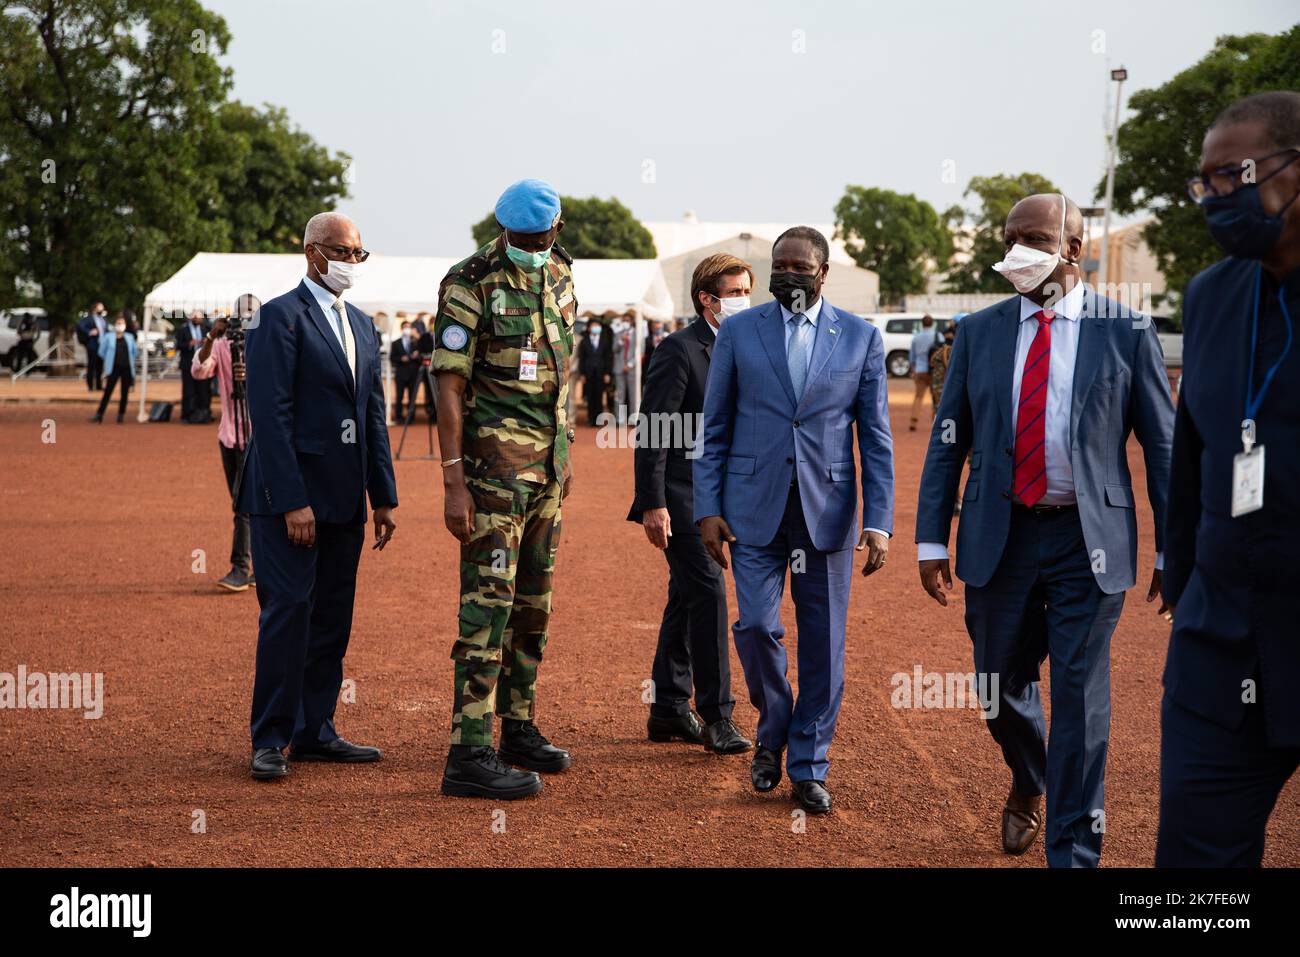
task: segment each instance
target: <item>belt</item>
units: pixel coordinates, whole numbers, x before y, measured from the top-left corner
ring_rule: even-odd
[[[1013,501],[1013,506],[1018,509],[1040,516],[1056,515],[1072,511],[1077,511],[1077,504],[1054,505],[1050,504],[1046,505],[1040,504],[1029,506],[1022,503]]]

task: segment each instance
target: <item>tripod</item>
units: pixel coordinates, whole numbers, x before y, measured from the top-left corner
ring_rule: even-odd
[[[428,436],[428,453],[420,458],[430,460],[437,458],[434,449],[433,431],[434,417],[436,413],[436,386],[432,376],[430,364],[422,364],[422,381],[434,410],[434,414],[430,416],[427,422]],[[401,460],[404,445],[409,427],[413,421],[418,402],[415,396],[412,396],[403,424],[398,446],[394,454],[394,460]]]
[[[240,453],[232,497],[232,510],[238,511],[237,505],[248,452],[248,441],[251,431],[251,423],[247,404],[246,383],[234,375],[235,367],[243,363],[245,334],[241,324],[235,318],[227,334],[230,340],[230,351],[232,367],[231,404],[232,416],[234,420],[236,448]]]

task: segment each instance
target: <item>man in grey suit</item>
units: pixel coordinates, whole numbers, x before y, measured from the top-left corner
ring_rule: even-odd
[[[1131,431],[1142,444],[1158,551],[1162,546],[1173,427],[1173,408],[1159,340],[1149,319],[1083,285],[1076,266],[1082,250],[1082,218],[1077,207],[1059,194],[1030,195],[1015,206],[1005,222],[1005,259],[994,266],[1021,294],[969,316],[960,324],[928,449],[919,495],[916,537],[922,587],[943,606],[952,583],[946,545],[963,462],[971,454],[957,543],[957,574],[966,582],[966,624],[974,645],[975,671],[989,683],[985,717],[1012,773],[1012,787],[1002,816],[1003,851],[1024,854],[1042,828],[1041,795],[1047,793],[1046,857],[1051,866],[1097,866],[1104,832],[1103,785],[1109,725],[1109,644],[1127,591],[1136,581],[1136,516],[1125,446]],[[1039,665],[1050,658],[1053,725],[1049,752],[1038,690]],[[1158,555],[1146,601],[1159,594],[1162,562]]]

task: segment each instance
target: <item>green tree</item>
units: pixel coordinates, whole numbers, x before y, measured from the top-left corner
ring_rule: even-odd
[[[150,288],[180,267],[198,250],[286,250],[308,216],[341,195],[346,157],[330,158],[275,109],[262,112],[226,100],[232,77],[216,60],[230,42],[226,23],[193,0],[15,0],[6,4],[0,22],[0,251],[0,296],[13,297],[15,288],[36,285],[54,326],[65,328],[89,302],[99,298],[112,306],[139,305]]]
[[[843,240],[846,250],[859,266],[876,271],[879,277],[881,294],[887,299],[896,300],[908,293],[923,292],[926,288],[927,276],[935,263],[945,264],[951,255],[950,233],[933,207],[915,196],[882,189],[849,185],[835,208],[837,236]]]
[[[1003,231],[1006,218],[1012,207],[1024,197],[1039,193],[1059,192],[1057,187],[1047,178],[1035,173],[1026,172],[1013,176],[1002,174],[986,177],[973,177],[963,194],[964,198],[975,196],[980,204],[971,214],[961,206],[950,207],[944,214],[944,219],[956,230],[968,235],[969,257],[953,263],[947,274],[946,291],[963,293],[1004,292],[1008,289],[1007,281],[990,269],[991,265],[1001,260],[1004,252]]]
[[[1119,152],[1114,185],[1114,208],[1119,215],[1147,211],[1155,216],[1142,233],[1165,278],[1176,313],[1179,296],[1193,275],[1224,257],[1205,227],[1203,213],[1186,195],[1186,181],[1199,170],[1201,141],[1213,118],[1230,103],[1252,93],[1275,89],[1300,90],[1300,25],[1276,37],[1260,34],[1221,37],[1205,57],[1161,86],[1134,93],[1127,103],[1132,115],[1119,129]],[[1098,186],[1098,195],[1104,193],[1104,178]]]
[[[332,154],[291,123],[285,111],[268,104],[263,112],[238,102],[226,103],[218,113],[218,135],[230,157],[213,170],[218,180],[218,204],[213,213],[228,225],[228,250],[271,253],[300,251],[303,224],[314,214],[333,207],[338,199],[348,194],[346,180],[351,160],[345,153]]]
[[[651,234],[618,199],[603,200],[596,197],[583,199],[561,196],[562,215],[565,225],[559,241],[566,251],[575,258],[608,259],[651,259],[657,257]],[[472,227],[473,241],[480,246],[495,238],[500,232],[494,213],[490,213]]]

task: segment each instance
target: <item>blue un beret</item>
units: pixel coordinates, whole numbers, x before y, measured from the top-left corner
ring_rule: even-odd
[[[523,179],[509,186],[501,195],[495,207],[495,215],[498,222],[505,228],[518,233],[539,233],[548,231],[554,224],[561,211],[559,195],[549,183],[536,179]]]

